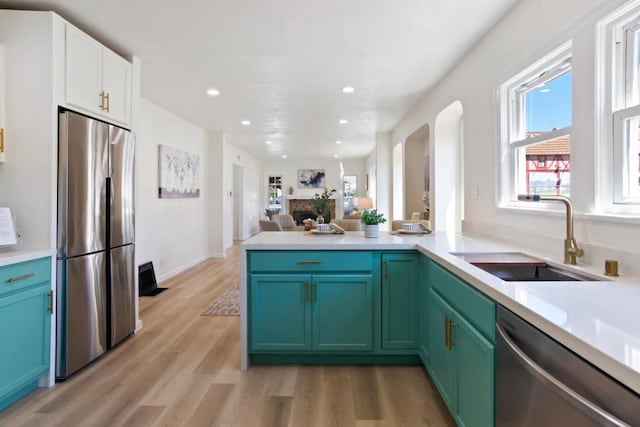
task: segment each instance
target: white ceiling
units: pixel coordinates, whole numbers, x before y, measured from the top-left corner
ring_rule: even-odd
[[[320,1],[300,0],[185,0],[181,2],[158,0],[37,0],[33,1],[0,1],[0,6],[26,9],[53,10],[124,56],[136,55],[142,62],[142,93],[145,98],[204,128],[224,131],[226,140],[260,157],[275,157],[286,153],[289,159],[338,155],[342,158],[363,157],[374,148],[376,132],[390,131],[418,100],[517,0],[324,0]],[[208,97],[204,92],[213,86],[222,92],[218,98]],[[354,94],[344,95],[340,89],[348,84],[356,88]],[[244,118],[252,121],[248,128],[239,124]],[[350,121],[346,126],[337,123],[342,117]]]

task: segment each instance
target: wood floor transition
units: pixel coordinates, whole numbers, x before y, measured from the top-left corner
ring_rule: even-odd
[[[236,244],[225,259],[207,260],[163,283],[169,290],[153,298],[141,298],[140,309],[143,329],[111,352],[68,380],[50,389],[40,389],[0,413],[0,426],[276,426],[307,427],[455,426],[424,368],[416,366],[257,366],[244,373],[239,370],[239,317],[200,316],[201,311],[233,284],[239,282],[239,248]]]

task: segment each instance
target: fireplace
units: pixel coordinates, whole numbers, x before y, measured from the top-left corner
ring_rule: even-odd
[[[296,224],[300,225],[303,224],[303,220],[310,218],[315,218],[315,214],[311,211],[305,210],[293,210],[291,216],[292,214],[293,218],[296,222]]]
[[[310,218],[316,218],[316,216],[312,210],[312,197],[307,198],[291,198],[287,200],[287,208],[289,214],[292,215],[297,224],[301,225],[303,219]],[[336,203],[335,199],[330,199],[329,201],[331,209],[331,213],[327,219],[325,216],[325,222],[329,222],[332,218],[336,218]]]

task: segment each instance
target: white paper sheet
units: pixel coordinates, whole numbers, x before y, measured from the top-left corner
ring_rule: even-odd
[[[0,246],[13,245],[18,244],[20,239],[14,220],[12,213],[10,208],[4,207],[0,207]]]

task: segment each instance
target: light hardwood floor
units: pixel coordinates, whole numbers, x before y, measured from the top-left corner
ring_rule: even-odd
[[[114,350],[68,380],[50,389],[40,389],[0,413],[0,426],[315,426],[322,427],[345,426],[360,427],[403,426],[451,426],[455,425],[424,369],[417,366],[254,366],[247,372],[239,371],[239,317],[201,316],[200,312],[234,283],[239,283],[239,248],[235,245],[226,259],[206,261],[163,283],[170,289],[153,298],[142,298],[140,306],[143,329]]]

